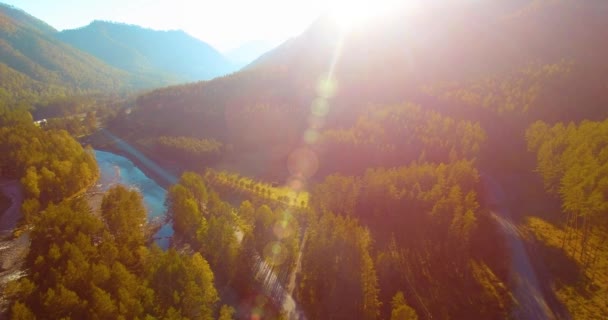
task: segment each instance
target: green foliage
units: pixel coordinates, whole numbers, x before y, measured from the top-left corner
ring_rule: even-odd
[[[529,149],[537,153],[537,168],[543,178],[547,191],[559,195],[562,202],[562,208],[568,214],[567,223],[575,228],[581,228],[584,236],[581,240],[581,257],[586,261],[591,253],[588,249],[586,244],[587,238],[596,226],[608,226],[608,216],[604,213],[608,212],[608,157],[608,120],[601,122],[584,121],[578,126],[572,123],[567,126],[559,123],[552,127],[540,122],[533,124],[527,132],[527,137]]]
[[[278,273],[284,270],[288,272],[294,268],[297,261],[297,257],[300,250],[300,227],[299,214],[289,209],[285,209],[277,208],[273,211],[268,205],[261,205],[253,212],[246,212],[254,208],[249,208],[248,202],[244,202],[241,206],[242,211],[239,211],[239,215],[246,223],[244,227],[246,233],[243,241],[251,243],[254,250],[263,256],[263,259]],[[253,213],[252,219],[246,216]]]
[[[522,119],[577,119],[582,116],[592,118],[605,114],[602,110],[602,104],[607,102],[602,83],[606,81],[603,67],[587,65],[586,61],[565,60],[553,63],[539,63],[531,64],[519,69],[502,72],[478,80],[461,83],[457,82],[435,86],[426,86],[425,91],[446,101],[464,104],[475,108],[488,110],[508,118],[518,115],[528,115]],[[585,108],[579,108],[578,105],[590,105]]]
[[[189,241],[196,239],[197,233],[205,231],[207,222],[201,211],[201,207],[195,199],[190,190],[183,186],[178,184],[171,187],[168,192],[167,200],[170,216],[173,222],[175,232]]]
[[[127,88],[129,80],[127,74],[112,68],[98,60],[66,44],[55,38],[55,31],[48,27],[42,29],[38,27],[44,23],[14,8],[0,5],[0,14],[3,22],[0,28],[0,37],[4,43],[2,53],[2,63],[0,67],[0,91],[6,94],[8,101],[15,102],[22,100],[33,102],[40,97],[64,96],[70,93],[75,93],[99,91],[116,91]]]
[[[351,176],[343,176],[336,173],[325,178],[322,183],[315,186],[311,193],[311,197],[315,200],[313,204],[318,212],[332,212],[336,214],[345,215],[354,213],[357,208],[358,203],[357,202],[360,195],[363,184],[358,178]]]
[[[605,298],[608,282],[605,278],[595,274],[605,274],[607,263],[605,248],[608,224],[608,144],[608,119],[601,122],[584,121],[577,125],[573,123],[566,125],[558,123],[551,127],[543,122],[534,123],[528,130],[526,135],[529,150],[535,152],[537,157],[537,170],[542,177],[547,191],[552,194],[559,196],[565,216],[563,220],[566,226],[558,228],[538,219],[528,219],[528,227],[539,240],[549,248],[547,252],[557,252],[566,256],[574,261],[574,269],[585,276],[573,280],[560,273],[560,270],[552,270],[560,280],[567,284],[557,288],[557,294],[566,305],[576,319],[592,319],[606,312]],[[552,255],[547,259],[556,259]],[[568,266],[562,263],[564,269]]]
[[[172,219],[176,237],[204,255],[218,275],[224,281],[229,281],[235,276],[237,260],[240,250],[240,246],[235,234],[238,224],[232,208],[221,200],[216,194],[209,192],[201,176],[191,172],[185,172],[181,177],[178,183],[169,189],[167,198],[169,217]]]
[[[156,261],[150,261],[148,272],[151,280],[150,286],[156,293],[155,301],[157,308],[164,317],[175,316],[191,319],[212,319],[215,304],[218,300],[218,295],[213,284],[214,276],[208,263],[198,252],[191,257],[182,258],[175,250],[170,250],[166,253],[160,254]]]
[[[564,305],[567,309],[571,318],[577,320],[597,319],[608,313],[608,276],[608,248],[605,243],[608,238],[608,231],[604,228],[597,230],[589,236],[587,246],[598,249],[594,253],[593,262],[586,264],[579,254],[579,247],[572,245],[564,246],[564,239],[570,237],[572,243],[580,243],[584,234],[570,226],[560,227],[537,217],[528,217],[525,222],[523,230],[533,239],[539,248],[537,259],[542,259],[552,280],[552,287],[556,296]]]
[[[164,154],[168,158],[178,160],[182,163],[194,164],[202,162],[208,163],[217,160],[223,152],[223,144],[214,139],[199,139],[191,137],[172,137],[162,136],[155,140],[155,150],[160,154]]]
[[[489,77],[480,81],[462,86],[457,84],[440,86],[436,88],[426,88],[433,93],[441,92],[441,98],[452,101],[460,101],[473,106],[487,108],[500,113],[525,113],[539,104],[538,100],[543,92],[553,88],[561,81],[565,80],[572,71],[572,63],[564,61],[555,64],[539,65],[533,65],[505,75]]]
[[[202,247],[202,252],[216,270],[222,270],[218,272],[230,281],[235,276],[237,260],[240,250],[240,246],[235,233],[235,221],[229,216],[221,215],[219,216],[213,216],[209,218],[208,228],[207,233],[198,233],[198,245]]]
[[[34,314],[25,304],[18,302],[12,306],[11,312],[12,318],[12,319],[19,320],[35,320],[36,318]]]
[[[83,191],[98,177],[98,169],[91,149],[85,149],[65,131],[46,131],[33,125],[30,116],[19,110],[0,112],[0,121],[7,125],[0,127],[0,152],[4,155],[0,160],[0,172],[4,176],[14,178],[20,178],[27,198],[24,204],[25,221],[31,222],[38,209],[43,209],[47,204],[52,202],[57,203],[66,198]]]
[[[249,199],[264,203],[277,203],[281,205],[287,205],[296,208],[307,208],[309,194],[305,191],[298,191],[286,186],[279,186],[259,181],[252,178],[241,176],[237,173],[232,173],[225,171],[216,171],[208,168],[205,172],[205,179],[220,192],[224,195],[228,196],[235,193],[240,194],[245,194]]]
[[[181,177],[179,183],[185,187],[189,189],[193,196],[199,204],[206,203],[209,199],[208,191],[206,186],[201,176],[195,173],[191,172],[184,172]]]
[[[39,119],[47,118],[57,118],[68,117],[83,114],[102,103],[103,99],[101,95],[74,95],[72,96],[66,96],[52,97],[34,104],[34,109],[33,113],[35,117]]]
[[[12,108],[9,108],[8,105],[4,105],[0,104],[0,127],[10,127],[19,125],[23,125],[27,126],[32,124],[33,120],[31,115],[24,106]]]
[[[334,175],[328,177],[312,191],[311,207],[322,212],[334,210],[341,215],[359,219],[369,230],[374,240],[374,248],[378,254],[374,262],[378,275],[380,292],[379,298],[384,304],[383,313],[387,318],[390,314],[390,299],[400,290],[406,292],[418,314],[441,318],[450,315],[466,318],[481,316],[485,318],[499,318],[507,313],[509,297],[503,282],[506,278],[505,268],[504,247],[491,220],[480,208],[477,198],[479,175],[472,161],[461,160],[448,164],[413,164],[405,167],[368,169],[363,177],[353,177]],[[316,245],[318,236],[312,233],[306,247]],[[471,301],[488,306],[484,309],[471,306]],[[481,265],[482,272],[478,272],[477,264]]]
[[[234,319],[235,309],[232,307],[227,305],[223,305],[220,310],[220,314],[218,320],[232,320]]]
[[[505,285],[507,256],[494,224],[478,201],[479,175],[474,165],[488,131],[489,141],[483,150],[502,172],[508,161],[516,161],[523,155],[510,145],[524,142],[516,137],[531,121],[590,116],[593,120],[606,115],[606,73],[604,35],[606,21],[593,4],[553,1],[490,4],[480,1],[470,6],[475,11],[443,9],[426,29],[424,21],[395,18],[360,36],[349,36],[334,74],[338,89],[327,106],[318,101],[318,81],[335,51],[334,34],[322,18],[302,37],[289,42],[243,72],[211,81],[160,89],[140,96],[130,116],[116,116],[111,123],[141,141],[154,142],[155,154],[177,156],[179,164],[206,163],[221,152],[256,167],[257,173],[284,178],[284,159],[301,144],[303,134],[322,164],[316,178],[325,182],[312,187],[310,203],[307,194],[223,172],[206,174],[207,183],[232,199],[243,195],[254,203],[243,202],[238,212],[207,188],[198,175],[187,174],[169,190],[168,205],[176,233],[174,242],[196,252],[193,257],[143,247],[138,227],[142,210],[128,190],[113,190],[106,200],[103,218],[82,218],[88,210],[75,203],[65,207],[51,205],[34,222],[31,278],[20,281],[12,316],[26,318],[41,311],[42,317],[107,318],[210,318],[218,295],[210,283],[249,285],[253,252],[257,252],[278,271],[282,282],[298,257],[300,228],[308,226],[296,294],[309,318],[379,318],[507,319],[510,300]],[[606,131],[600,123],[550,127],[539,122],[528,133],[530,148],[538,154],[538,168],[550,192],[560,195],[569,223],[562,246],[569,255],[594,268],[603,262],[601,234],[592,232],[594,225],[606,225]],[[82,67],[87,58],[70,67],[54,58],[70,55],[45,42],[46,27],[13,14],[0,35],[7,44],[0,69],[0,108],[19,100],[38,101],[43,97],[60,97],[74,91],[124,86],[125,78],[115,79],[108,70],[95,80]],[[66,133],[33,131],[27,113],[0,113],[0,147],[2,174],[21,178],[29,198],[22,205],[27,217],[83,187],[94,170],[84,157],[63,157]],[[585,300],[575,300],[576,313],[595,318],[602,317],[603,286],[588,299],[601,306],[585,314]],[[74,119],[52,120],[47,129],[62,128],[79,135],[83,125]],[[454,80],[454,84],[432,89],[435,99],[416,91],[421,85]],[[131,51],[103,50],[115,64],[131,62],[117,56],[139,57]],[[387,103],[412,100],[423,105],[363,106],[371,102]],[[40,104],[39,113],[66,113],[51,103],[46,110]],[[580,288],[568,285],[559,294],[573,297]],[[88,42],[89,49],[105,49],[106,40]],[[294,210],[309,207],[308,225]],[[86,29],[121,27],[97,22]],[[489,22],[483,30],[478,28],[480,13]],[[36,52],[24,52],[23,44],[36,44]],[[228,306],[219,313],[223,319],[233,316]],[[511,71],[530,61],[541,61],[518,71]],[[87,115],[85,125],[92,128],[95,119]],[[506,46],[497,45],[495,34],[500,34]],[[380,38],[370,51],[369,39]],[[459,45],[444,45],[446,38]],[[65,110],[80,109],[68,103]],[[137,230],[127,235],[127,225]]]
[[[118,69],[122,69],[148,81],[155,86],[162,86],[178,83],[211,79],[236,69],[223,55],[207,44],[181,31],[159,31],[126,24],[103,21],[94,21],[86,27],[70,30],[65,30],[57,34],[58,38]]]
[[[391,303],[392,308],[390,320],[418,320],[418,317],[414,309],[407,305],[404,296],[402,292],[397,292],[392,300],[392,305]]]
[[[116,243],[120,243],[119,253],[120,261],[126,265],[132,265],[136,263],[138,259],[134,256],[145,239],[144,231],[147,213],[142,202],[141,195],[135,190],[130,191],[122,186],[117,186],[108,191],[104,197],[101,206],[101,215],[106,222],[109,230],[113,236]]]
[[[530,150],[537,152],[538,170],[542,176],[548,191],[559,194],[562,200],[565,211],[576,212],[581,215],[598,215],[608,210],[608,199],[604,193],[608,186],[608,148],[606,144],[608,137],[608,120],[601,122],[594,122],[584,121],[578,126],[571,123],[567,127],[560,123],[552,127],[538,121],[530,127],[527,133],[527,138]]]
[[[251,226],[253,226],[256,218],[255,211],[254,207],[253,206],[248,200],[242,202],[238,210],[240,218],[247,224]]]
[[[376,319],[379,315],[380,302],[378,300],[378,281],[373,261],[370,255],[371,239],[369,232],[360,226],[355,219],[341,217],[328,213],[323,215],[308,228],[309,240],[302,254],[302,278],[298,288],[297,297],[308,317],[312,318],[339,319],[357,318],[366,319]]]
[[[109,191],[102,204],[102,216],[105,220],[91,214],[88,204],[83,200],[64,201],[57,205],[50,204],[33,224],[31,235],[31,247],[27,260],[28,276],[10,285],[7,293],[12,301],[11,318],[29,319],[33,317],[40,319],[78,318],[107,319],[161,318],[172,317],[195,319],[213,319],[219,295],[214,286],[214,276],[206,260],[198,253],[188,257],[171,250],[164,252],[157,248],[147,249],[141,231],[141,224],[145,217],[140,197],[136,192],[117,187]]]
[[[478,123],[468,121],[456,120],[433,111],[423,109],[419,106],[409,104],[392,106],[370,108],[367,113],[359,117],[355,125],[349,129],[331,130],[324,131],[322,140],[328,154],[322,163],[327,163],[325,170],[330,172],[361,173],[365,168],[379,166],[389,167],[409,162],[417,159],[425,161],[444,162],[462,158],[472,159],[476,157],[485,138],[485,134]]]

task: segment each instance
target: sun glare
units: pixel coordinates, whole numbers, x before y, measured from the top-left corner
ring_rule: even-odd
[[[411,1],[381,0],[333,0],[330,5],[329,12],[332,18],[344,29],[351,29],[366,23],[375,18],[381,17],[390,12],[404,6],[404,2],[409,2],[407,6],[411,6],[418,1]]]

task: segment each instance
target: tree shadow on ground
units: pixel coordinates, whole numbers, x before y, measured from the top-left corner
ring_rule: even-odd
[[[556,293],[565,287],[569,287],[574,289],[578,295],[588,299],[592,296],[591,279],[589,279],[580,265],[560,247],[553,246],[539,239],[535,239],[530,243],[528,243],[528,248],[532,262],[538,275],[539,281],[542,285],[543,294],[549,306],[554,313],[557,319],[572,319],[565,305],[558,298]]]

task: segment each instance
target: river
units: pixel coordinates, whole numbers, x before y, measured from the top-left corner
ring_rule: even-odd
[[[164,220],[166,212],[165,204],[164,204],[167,192],[160,185],[150,178],[131,161],[125,157],[109,152],[95,150],[95,155],[100,172],[100,178],[97,184],[99,191],[105,191],[118,184],[137,189],[142,195],[144,204],[148,212],[148,221]],[[156,242],[161,248],[166,249],[169,245],[169,239],[173,233],[173,229],[171,223],[165,223],[155,235]]]
[[[162,249],[168,249],[170,242],[170,238],[173,234],[172,224],[165,222],[166,209],[164,204],[167,192],[157,183],[142,172],[133,162],[126,158],[113,153],[95,150],[95,155],[100,172],[100,176],[96,186],[88,191],[93,193],[104,192],[108,190],[113,186],[120,184],[136,189],[141,193],[144,204],[148,212],[148,221],[157,223],[162,221],[164,223],[154,236],[155,241]],[[7,283],[20,278],[26,275],[23,265],[29,246],[29,232],[22,232],[20,236],[12,239],[12,234],[21,216],[19,209],[23,199],[22,190],[17,180],[0,180],[0,191],[11,198],[11,205],[5,212],[0,214],[0,293]],[[0,294],[0,320],[4,316],[9,303],[4,295]],[[169,176],[166,172],[165,176]]]
[[[148,211],[148,220],[153,221],[160,219],[164,220],[166,209],[164,204],[167,192],[157,183],[146,175],[130,160],[122,156],[109,152],[94,150],[100,172],[100,178],[97,183],[97,191],[105,192],[116,184],[122,184],[132,188],[136,188],[142,194],[144,203]],[[283,312],[288,315],[290,319],[302,319],[303,315],[292,297],[292,293],[295,286],[295,274],[299,268],[295,268],[291,275],[289,288],[285,288],[277,277],[274,270],[259,254],[255,253],[255,263],[253,267],[254,277],[260,281],[262,290],[276,305],[281,307]],[[166,222],[155,235],[156,243],[165,250],[169,245],[169,239],[173,233],[172,225]],[[156,170],[163,170],[149,159],[145,159],[144,165],[151,163],[156,166]],[[132,148],[126,144],[122,151],[129,152]],[[300,263],[301,251],[298,255],[298,266]],[[171,181],[176,181],[175,177],[171,177]],[[158,177],[169,176],[168,173]]]

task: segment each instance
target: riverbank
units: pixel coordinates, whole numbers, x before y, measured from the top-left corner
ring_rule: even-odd
[[[136,149],[130,146],[129,143],[117,137],[103,129],[99,130],[79,141],[84,145],[90,145],[97,150],[113,153],[125,157],[135,164],[143,173],[154,181],[163,188],[166,189],[177,182],[177,177],[181,174],[175,164],[157,159],[144,150]],[[139,154],[134,155],[134,151]]]
[[[0,216],[0,232],[11,231],[17,226],[18,221],[20,218],[20,207],[23,200],[23,193],[20,184],[18,180],[0,180],[0,191],[8,200],[10,204]]]
[[[17,237],[14,236],[13,232],[17,226],[20,218],[21,218],[20,207],[23,200],[23,194],[21,186],[18,180],[0,180],[0,191],[6,198],[10,204],[0,216],[0,292],[4,292],[3,291],[8,282],[24,277],[26,272],[22,269],[29,250],[30,239],[29,238],[29,232],[23,232]],[[9,301],[5,299],[4,295],[0,294],[0,317],[5,314]]]

